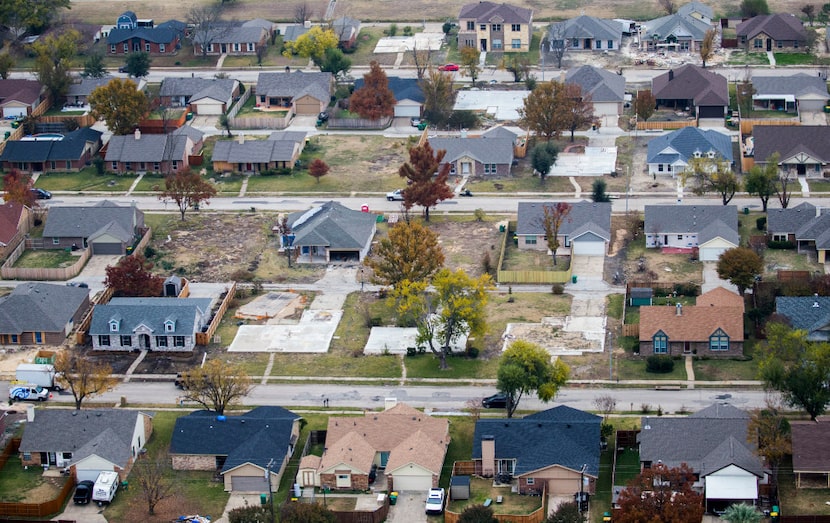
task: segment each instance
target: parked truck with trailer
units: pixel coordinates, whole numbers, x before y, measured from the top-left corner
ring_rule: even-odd
[[[62,390],[56,379],[57,375],[53,364],[37,363],[23,363],[18,365],[16,372],[16,381],[27,383],[51,390],[56,391]]]

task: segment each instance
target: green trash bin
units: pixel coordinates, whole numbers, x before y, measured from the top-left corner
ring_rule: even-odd
[[[743,213],[744,215],[748,215],[749,213],[749,209],[748,207],[744,207],[743,209]]]
[[[572,275],[572,283],[576,284],[578,280],[577,275]]]
[[[267,503],[267,494],[263,493],[261,493],[260,496],[260,504],[262,505],[266,505]]]
[[[398,492],[394,491],[392,492],[391,492],[389,497],[390,503],[390,505],[396,505],[397,500],[398,496]]]
[[[501,233],[505,232],[505,224],[504,226],[503,224],[499,226],[499,232]]]

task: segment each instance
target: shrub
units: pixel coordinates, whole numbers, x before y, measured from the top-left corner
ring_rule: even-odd
[[[647,358],[646,365],[646,372],[651,373],[663,374],[672,373],[674,366],[674,361],[669,355],[652,355]]]
[[[766,230],[765,229],[767,218],[763,216],[756,219],[756,228],[760,231]]]
[[[795,243],[788,241],[767,241],[767,247],[771,249],[785,249],[789,250],[795,248]]]
[[[467,356],[472,359],[473,359],[477,358],[480,353],[480,349],[476,347],[468,347],[467,350]]]
[[[552,285],[552,289],[551,290],[553,295],[562,295],[564,292],[564,285],[560,283],[556,283]]]
[[[99,175],[103,175],[105,172],[105,160],[100,156],[96,156],[93,160],[93,165],[95,166],[96,172]]]
[[[149,246],[145,247],[144,253],[144,257],[147,259],[153,258],[156,254],[157,253],[155,249],[151,246],[147,245]]]
[[[448,125],[452,128],[462,128],[471,129],[478,126],[478,115],[472,111],[466,110],[460,110],[458,111],[453,111],[448,120]]]
[[[673,287],[673,292],[678,295],[687,296],[698,296],[700,293],[700,286],[696,284],[690,283],[676,283]]]

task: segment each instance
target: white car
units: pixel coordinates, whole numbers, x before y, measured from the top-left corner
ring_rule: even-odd
[[[392,192],[388,193],[387,192],[386,199],[389,201],[404,201],[403,190],[399,189]]]
[[[425,513],[428,515],[440,515],[444,509],[445,489],[441,488],[431,488],[428,494],[425,507]]]

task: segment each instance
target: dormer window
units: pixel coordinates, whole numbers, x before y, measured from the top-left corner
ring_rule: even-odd
[[[695,158],[699,158],[701,157],[701,153],[700,151],[696,151],[693,153],[694,157]]]
[[[119,328],[119,321],[117,320],[112,320],[109,322],[110,332],[118,332]]]
[[[709,338],[711,351],[729,351],[729,337],[722,329],[718,328]]]
[[[164,324],[165,332],[170,333],[174,332],[175,328],[175,321],[173,320],[166,320]]]
[[[708,158],[712,159],[715,158],[715,152],[713,151],[709,151],[708,154]]]

